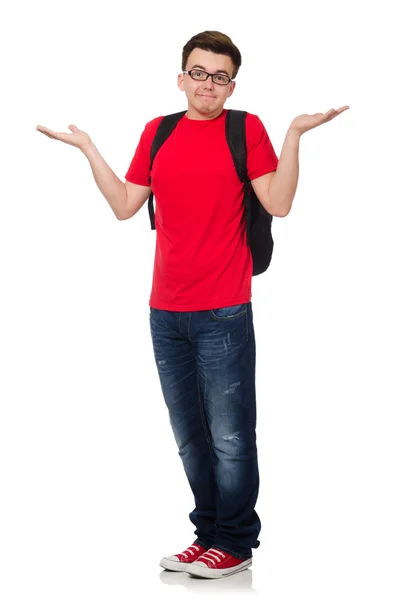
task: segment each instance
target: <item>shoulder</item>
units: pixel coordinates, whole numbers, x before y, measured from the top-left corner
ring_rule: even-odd
[[[258,115],[251,113],[247,111],[244,111],[246,114],[245,126],[247,137],[253,136],[256,137],[262,135],[266,131],[263,123]]]
[[[251,133],[261,132],[265,129],[262,121],[258,115],[248,112],[247,111],[246,122],[246,128],[247,132],[253,132]]]
[[[151,146],[157,131],[159,125],[163,117],[161,116],[153,119],[146,123],[140,137],[140,145],[144,150],[148,153]]]
[[[251,113],[247,112],[246,121],[246,137],[248,146],[253,145],[260,143],[266,143],[268,139],[268,133],[262,121],[258,115]]]
[[[144,133],[147,137],[151,138],[155,138],[154,137],[159,125],[163,118],[163,116],[160,116],[153,119],[145,124]]]

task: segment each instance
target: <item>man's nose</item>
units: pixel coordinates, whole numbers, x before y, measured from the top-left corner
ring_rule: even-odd
[[[214,84],[210,75],[205,82],[204,86],[206,90],[207,89],[214,89]]]

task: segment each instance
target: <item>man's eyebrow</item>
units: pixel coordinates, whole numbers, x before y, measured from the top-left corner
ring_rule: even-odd
[[[201,65],[195,64],[197,65],[192,66],[191,69],[198,68],[203,70],[207,72],[205,67]],[[225,70],[219,69],[214,73],[223,73],[229,76],[228,72]]]

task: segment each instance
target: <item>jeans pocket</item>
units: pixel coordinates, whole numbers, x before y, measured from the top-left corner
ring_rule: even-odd
[[[243,303],[245,304],[240,304],[232,306],[214,309],[209,311],[212,318],[218,321],[230,321],[238,318],[244,315],[246,315],[247,311],[248,303]]]

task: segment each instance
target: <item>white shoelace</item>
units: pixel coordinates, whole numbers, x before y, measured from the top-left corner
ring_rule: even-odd
[[[198,560],[205,559],[209,561],[214,565],[216,564],[214,560],[212,559],[215,559],[218,563],[222,561],[221,560],[218,555],[219,555],[223,558],[225,558],[225,556],[221,551],[214,549],[210,549],[201,555]]]
[[[191,557],[192,556],[196,553],[191,549],[193,548],[197,551],[201,549],[197,546],[193,544],[187,549],[183,552],[181,554],[186,558],[188,558],[188,554],[186,553],[190,552]]]

